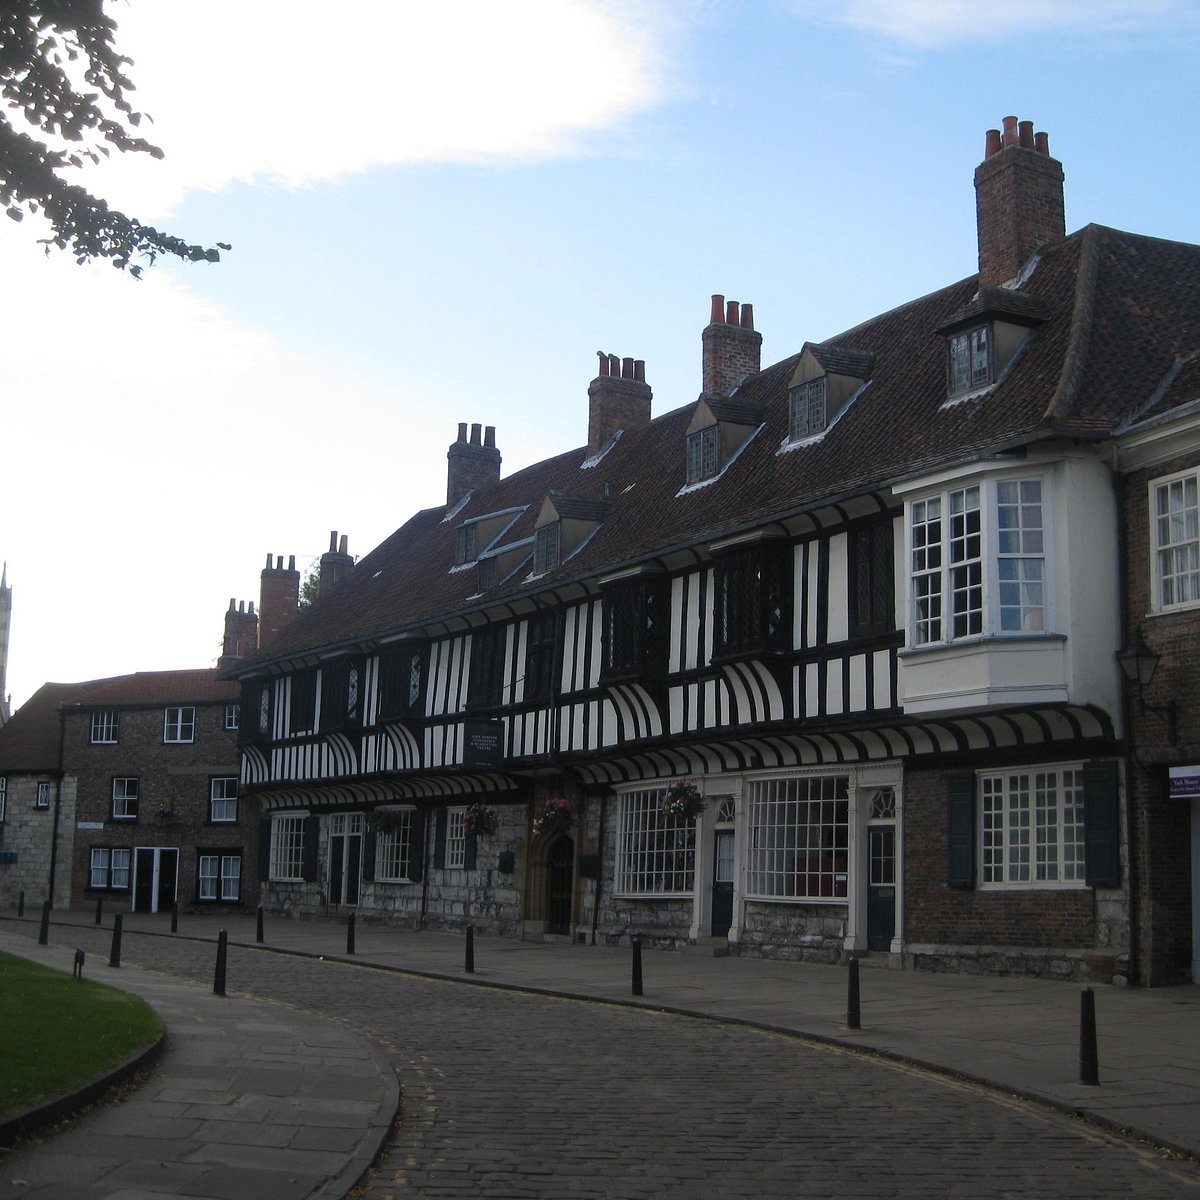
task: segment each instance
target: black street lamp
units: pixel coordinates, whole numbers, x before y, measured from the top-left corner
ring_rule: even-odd
[[[1150,684],[1162,656],[1146,645],[1140,628],[1133,646],[1117,652],[1116,656],[1124,674],[1130,682],[1136,684],[1140,713],[1148,712],[1165,720],[1168,725],[1170,745],[1176,747],[1178,739],[1178,703],[1173,697],[1164,705],[1150,705],[1144,701],[1144,689]]]

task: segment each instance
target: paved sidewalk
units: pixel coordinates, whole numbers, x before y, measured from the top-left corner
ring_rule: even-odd
[[[341,1199],[369,1167],[386,1137],[399,1105],[399,1086],[387,1060],[369,1043],[338,1024],[282,1005],[231,996],[218,997],[208,988],[128,966],[112,969],[105,958],[89,953],[84,969],[87,977],[140,996],[158,1013],[167,1029],[165,1050],[146,1082],[118,1105],[100,1105],[76,1122],[3,1157],[0,1197],[40,1197],[46,1200],[146,1200],[182,1196],[256,1200]],[[23,930],[0,922],[0,948],[69,973],[74,959],[70,931],[55,923],[48,947],[37,945],[37,923]]]
[[[463,981],[472,985],[515,988],[625,1004],[635,1004],[769,1027],[887,1054],[980,1081],[1007,1092],[1032,1097],[1200,1158],[1200,986],[1148,990],[1100,986],[1095,989],[1100,1086],[1079,1084],[1079,987],[1038,980],[896,971],[865,966],[861,972],[862,1030],[846,1029],[846,969],[749,958],[715,958],[698,952],[644,951],[644,998],[632,999],[629,949],[516,941],[480,935],[474,939],[476,973],[466,975],[462,934],[408,931],[359,922],[355,932],[355,963]],[[267,917],[262,951],[348,959],[346,920],[291,920]],[[219,928],[227,928],[231,944],[256,947],[255,916],[180,916],[178,934],[170,934],[170,917],[125,913],[126,942],[144,936],[215,941]],[[86,913],[58,913],[51,928],[51,943],[70,943],[69,925],[93,927]],[[36,935],[36,920],[0,921],[0,946]],[[229,977],[229,991],[238,991],[238,979]]]

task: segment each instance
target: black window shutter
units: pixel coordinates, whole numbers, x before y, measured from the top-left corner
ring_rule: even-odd
[[[423,810],[418,809],[413,812],[411,829],[410,860],[407,874],[409,879],[415,882],[422,880],[426,850],[424,834],[425,830],[425,814]]]
[[[973,888],[975,880],[975,778],[972,772],[956,772],[947,776],[948,795],[949,886],[959,888]]]
[[[476,868],[477,846],[477,836],[474,834],[469,834],[465,836],[464,855],[464,865],[465,869],[472,870]]]
[[[271,818],[263,818],[258,821],[258,834],[257,867],[260,884],[265,884],[269,878],[270,868],[271,831],[272,823]]]
[[[447,808],[437,808],[435,822],[435,841],[433,866],[437,869],[445,868],[445,854],[447,827]]]
[[[302,878],[306,882],[317,882],[319,875],[318,858],[320,819],[316,816],[308,816],[305,820],[304,828]]]
[[[1084,821],[1086,866],[1085,879],[1088,885],[1094,887],[1120,887],[1121,880],[1117,763],[1110,760],[1087,763],[1084,768]]]
[[[368,829],[365,834],[363,845],[362,870],[362,877],[364,881],[374,881],[375,873],[377,833],[373,830]]]

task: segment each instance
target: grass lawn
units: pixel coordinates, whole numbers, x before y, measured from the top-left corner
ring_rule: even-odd
[[[61,1095],[100,1076],[158,1037],[162,1024],[146,1003],[126,993],[88,980],[78,981],[70,975],[0,952],[0,1116],[8,1116]]]

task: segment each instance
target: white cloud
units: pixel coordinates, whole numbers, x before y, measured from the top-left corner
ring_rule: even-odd
[[[118,48],[134,61],[135,103],[155,119],[145,134],[167,152],[163,162],[127,153],[88,170],[89,184],[121,206],[162,217],[190,189],[220,189],[233,181],[280,183],[291,188],[335,179],[380,165],[538,157],[575,152],[582,134],[612,127],[660,97],[664,84],[660,46],[671,8],[595,0],[443,0],[430,4],[408,0],[361,0],[332,8],[326,0],[135,0],[110,10],[118,21]]]
[[[1191,0],[1008,0],[1004,4],[982,6],[977,0],[840,0],[792,0],[791,7],[807,19],[826,24],[844,24],[863,32],[918,49],[931,49],[964,42],[972,43],[1059,30],[1090,36],[1122,35],[1148,30],[1161,30],[1197,25],[1197,13]]]

